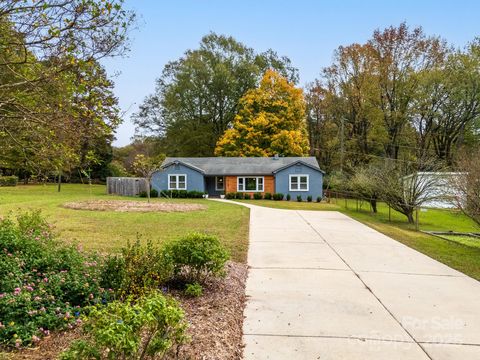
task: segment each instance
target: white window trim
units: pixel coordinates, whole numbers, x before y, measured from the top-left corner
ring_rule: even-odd
[[[168,174],[168,190],[187,190],[187,174]],[[179,178],[180,176],[184,176],[185,178],[185,188],[183,189],[179,189]],[[173,188],[170,186],[171,182],[171,177],[175,177],[175,188]]]
[[[264,176],[241,176],[237,177],[237,192],[260,192],[264,192],[265,190],[265,183]],[[248,178],[255,178],[257,179],[256,184],[256,190],[246,190],[245,188],[246,184],[245,179]],[[258,190],[258,179],[262,178],[262,185],[263,189],[262,190]],[[240,190],[239,187],[239,179],[242,178],[243,180],[243,182],[244,190]]]
[[[289,177],[289,191],[294,192],[308,192],[309,190],[309,175],[307,174],[290,174]],[[300,177],[306,177],[307,179],[307,188],[305,189],[299,189],[301,188],[296,189],[292,189],[292,180],[291,182],[292,177],[298,177],[298,187],[300,184]]]
[[[215,191],[224,191],[225,189],[225,177],[223,176],[215,176]],[[218,182],[217,181],[218,178],[223,178],[223,188],[221,189],[217,187]]]

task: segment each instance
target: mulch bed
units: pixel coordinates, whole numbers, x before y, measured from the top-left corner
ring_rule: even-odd
[[[227,268],[227,275],[225,279],[209,283],[204,289],[204,294],[198,298],[186,298],[178,294],[173,296],[179,299],[185,312],[189,325],[188,334],[192,340],[180,348],[179,359],[186,360],[236,360],[242,358],[243,350],[242,335],[243,313],[245,302],[245,283],[247,275],[247,265],[228,261]],[[10,354],[12,359],[33,360],[52,360],[57,358],[58,354],[67,348],[72,341],[80,337],[80,330],[76,329],[71,331],[55,333],[41,341],[38,347],[19,351]]]
[[[183,212],[201,210],[208,208],[204,205],[198,204],[179,203],[157,202],[153,202],[149,203],[145,201],[113,200],[90,200],[88,201],[70,202],[63,204],[63,207],[76,210],[110,211],[123,212]]]

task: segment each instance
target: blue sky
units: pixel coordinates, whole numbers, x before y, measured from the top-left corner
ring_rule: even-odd
[[[212,31],[221,34],[230,35],[257,51],[264,51],[269,48],[289,57],[300,72],[300,85],[315,80],[322,68],[330,64],[334,50],[340,45],[365,42],[376,28],[382,28],[406,21],[411,27],[422,26],[427,34],[441,36],[457,47],[462,47],[476,36],[480,36],[480,2],[473,0],[454,1],[406,0],[395,1],[391,0],[376,1],[370,0],[309,1],[305,0],[288,1],[282,0],[240,0],[234,1],[222,0],[126,0],[126,7],[135,10],[139,16],[137,29],[132,33],[131,52],[125,57],[110,59],[103,62],[115,82],[115,94],[119,99],[122,110],[126,111],[123,124],[117,130],[115,146],[127,145],[135,130],[129,118],[145,96],[154,90],[155,81],[168,61],[178,59],[186,49],[196,48],[202,36]]]

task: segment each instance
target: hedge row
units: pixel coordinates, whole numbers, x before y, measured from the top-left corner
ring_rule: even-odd
[[[284,198],[284,194],[280,193],[275,193],[273,194],[269,193],[265,193],[263,196],[262,193],[253,193],[253,197],[250,193],[236,192],[231,192],[224,195],[228,199],[247,199],[249,200],[253,198],[254,200],[263,200],[261,199],[269,200],[273,199],[274,200],[283,200]]]
[[[0,176],[0,186],[16,186],[18,182],[18,177],[16,176]]]

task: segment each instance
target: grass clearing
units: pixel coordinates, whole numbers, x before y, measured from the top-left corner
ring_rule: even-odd
[[[79,243],[86,249],[104,252],[116,252],[129,241],[134,241],[138,236],[142,241],[150,240],[157,244],[179,237],[189,232],[196,231],[217,235],[229,250],[234,261],[245,262],[248,244],[249,208],[201,199],[152,199],[152,202],[195,204],[206,205],[206,210],[183,212],[127,212],[76,210],[64,208],[62,205],[67,202],[94,200],[125,200],[125,197],[107,195],[103,185],[64,184],[59,194],[55,185],[32,185],[0,188],[0,215],[5,216],[12,212],[40,209],[50,222],[55,226],[60,238],[67,241]],[[147,201],[146,199],[132,198],[132,200]]]
[[[390,211],[390,222],[388,206],[383,203],[378,203],[378,211],[375,215],[370,210],[369,204],[365,202],[358,202],[358,212],[356,200],[333,199],[333,203],[318,203],[259,200],[239,200],[251,204],[276,208],[296,210],[315,210],[320,211],[335,210],[343,213],[402,243],[474,278],[480,281],[480,248],[466,242],[455,242],[444,239],[415,230],[415,226],[408,223],[405,216],[393,210]],[[431,231],[478,232],[479,229],[474,222],[459,211],[434,209],[427,209],[419,212],[419,218],[420,230]]]

